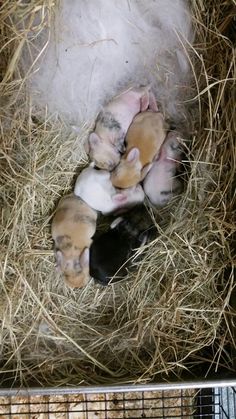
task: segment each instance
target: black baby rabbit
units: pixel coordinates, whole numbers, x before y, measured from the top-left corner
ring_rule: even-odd
[[[121,217],[115,219],[107,231],[102,233],[97,232],[93,238],[93,242],[90,249],[90,275],[97,281],[104,285],[108,285],[109,283],[118,281],[124,278],[127,273],[127,268],[132,268],[132,259],[133,251],[143,245],[155,238],[157,234],[157,230],[149,213],[144,205],[140,205],[126,213]]]

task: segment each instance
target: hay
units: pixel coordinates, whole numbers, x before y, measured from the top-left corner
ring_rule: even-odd
[[[197,40],[192,52],[195,83],[191,102],[194,127],[188,153],[191,171],[184,195],[157,214],[167,220],[164,226],[158,228],[160,235],[144,249],[142,262],[137,262],[137,273],[128,280],[104,289],[91,281],[83,290],[72,291],[64,286],[62,279],[55,274],[50,227],[50,220],[59,197],[69,191],[79,167],[87,163],[82,144],[87,132],[82,126],[79,138],[69,132],[63,122],[54,120],[45,113],[44,121],[32,114],[31,104],[26,95],[18,64],[23,44],[27,40],[14,26],[15,17],[30,15],[33,19],[36,8],[42,8],[42,14],[53,10],[53,2],[34,0],[33,4],[10,1],[2,7],[1,40],[3,59],[1,66],[2,77],[1,136],[0,166],[1,174],[1,279],[0,316],[1,320],[0,343],[2,383],[6,379],[27,384],[33,382],[42,385],[51,385],[142,382],[179,377],[203,363],[206,375],[210,369],[218,371],[223,364],[229,371],[234,369],[227,349],[234,344],[230,324],[235,315],[230,306],[230,298],[234,285],[234,270],[235,257],[231,244],[235,230],[235,120],[233,112],[235,101],[235,53],[231,31],[235,2],[226,0],[221,6],[217,0],[193,2],[193,15],[197,33]],[[43,22],[35,30],[35,36],[40,32]]]

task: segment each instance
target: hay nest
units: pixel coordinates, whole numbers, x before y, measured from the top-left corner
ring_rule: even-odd
[[[229,0],[219,4],[218,0],[193,1],[193,18],[197,33],[196,43],[192,49],[192,63],[195,79],[191,104],[195,104],[199,111],[193,114],[194,127],[188,153],[191,170],[184,194],[158,215],[169,220],[159,229],[159,236],[143,250],[142,260],[138,262],[136,272],[129,280],[104,288],[91,282],[85,289],[73,291],[67,288],[55,272],[50,231],[50,219],[60,196],[70,191],[77,170],[88,162],[81,141],[87,133],[85,128],[79,138],[69,132],[63,122],[51,120],[45,110],[45,117],[40,119],[32,113],[31,104],[27,97],[18,65],[23,46],[27,38],[18,30],[13,22],[28,15],[34,20],[34,11],[41,7],[50,12],[53,2],[39,1],[22,3],[13,1],[6,2],[1,11],[1,45],[2,49],[1,72],[1,148],[0,152],[1,214],[0,342],[2,382],[6,384],[3,378],[27,384],[33,382],[42,385],[50,385],[141,382],[179,377],[203,363],[206,375],[212,367],[217,372],[221,365],[233,371],[232,359],[228,349],[233,346],[231,323],[235,315],[229,303],[234,285],[233,267],[235,260],[232,243],[234,231],[235,187],[234,172],[236,163],[234,103],[235,73],[235,53],[232,27],[235,2]],[[40,33],[42,24],[35,28],[35,34]]]

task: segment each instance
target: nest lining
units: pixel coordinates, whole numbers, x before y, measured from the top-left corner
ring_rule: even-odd
[[[0,316],[2,320],[0,333],[1,373],[4,378],[16,379],[25,384],[35,382],[41,385],[50,385],[142,382],[179,377],[186,371],[193,371],[195,366],[207,362],[208,368],[217,371],[223,366],[233,371],[232,359],[228,349],[234,345],[231,324],[236,315],[229,302],[234,286],[234,271],[235,257],[232,241],[235,230],[235,119],[233,113],[235,102],[235,52],[230,30],[233,13],[233,1],[226,1],[219,7],[217,0],[194,2],[192,13],[197,32],[197,39],[192,51],[192,64],[195,73],[194,96],[192,103],[197,104],[200,113],[193,113],[194,125],[192,140],[188,145],[188,158],[191,170],[184,195],[156,214],[169,222],[160,227],[158,238],[144,248],[142,260],[137,263],[135,273],[130,274],[129,280],[104,288],[91,282],[82,290],[73,291],[67,288],[55,271],[50,232],[50,221],[59,198],[71,190],[75,175],[87,162],[82,141],[88,132],[86,127],[81,127],[80,136],[70,133],[64,123],[47,115],[42,120],[33,112],[25,91],[18,64],[22,48],[22,35],[18,33],[13,17],[28,13],[32,18],[38,6],[50,13],[54,6],[49,2],[21,5],[10,1],[2,10],[1,33],[4,61],[2,65],[1,148],[1,279]],[[35,33],[41,32],[39,23]]]

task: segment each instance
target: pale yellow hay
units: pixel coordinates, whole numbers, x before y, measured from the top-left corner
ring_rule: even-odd
[[[40,31],[44,23],[43,16],[53,11],[53,1],[35,1],[25,4],[11,0],[2,7],[1,44],[3,59],[1,63],[1,149],[0,153],[1,223],[0,315],[1,319],[0,340],[1,372],[3,378],[16,379],[24,384],[35,382],[39,385],[51,385],[140,382],[180,376],[204,362],[217,371],[222,364],[233,371],[229,350],[233,343],[230,327],[234,314],[230,307],[230,297],[235,283],[233,273],[235,261],[232,244],[232,239],[235,232],[235,115],[233,111],[235,104],[235,51],[228,37],[233,5],[232,1],[205,0],[193,2],[193,17],[197,32],[196,42],[189,54],[195,74],[192,93],[193,100],[188,102],[194,126],[188,137],[192,140],[187,143],[191,172],[183,195],[158,214],[164,221],[157,238],[144,249],[142,262],[137,262],[137,272],[130,279],[104,289],[91,281],[85,289],[74,291],[68,289],[55,271],[50,232],[50,221],[59,197],[71,190],[76,174],[88,161],[82,145],[89,129],[82,126],[80,136],[73,135],[63,123],[48,116],[46,109],[44,119],[32,113],[31,104],[25,92],[25,84],[18,66],[23,46],[28,39],[13,23],[27,15],[33,19],[35,10],[41,7],[42,21],[35,31]],[[6,386],[9,381],[0,380]]]

